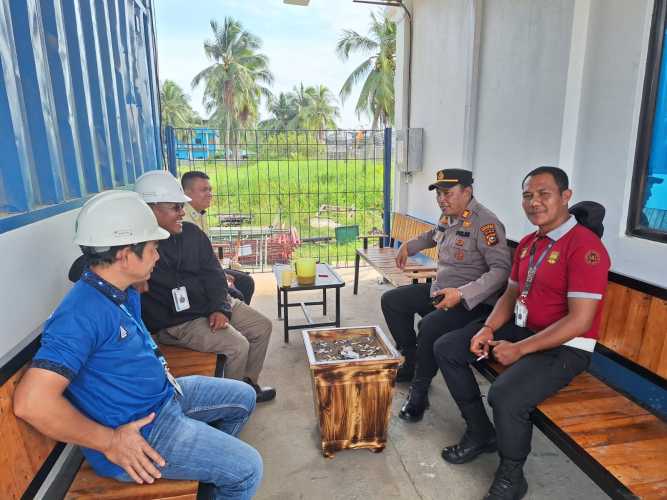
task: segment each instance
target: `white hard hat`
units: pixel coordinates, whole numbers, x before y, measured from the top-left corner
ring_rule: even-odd
[[[110,190],[95,195],[84,204],[76,220],[74,243],[83,246],[96,248],[98,252],[107,251],[109,247],[135,244],[148,241],[167,239],[171,235],[159,226],[153,212],[137,193],[130,191]]]
[[[139,193],[146,203],[172,202],[177,203],[182,203],[191,201],[191,199],[184,194],[182,187],[178,180],[172,176],[169,172],[162,170],[156,170],[145,173],[136,180],[135,187],[135,192]]]

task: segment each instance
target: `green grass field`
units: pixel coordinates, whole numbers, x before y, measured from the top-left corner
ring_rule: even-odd
[[[358,225],[360,234],[368,234],[372,229],[382,230],[383,198],[383,163],[355,159],[349,160],[283,160],[226,162],[222,161],[198,161],[180,162],[179,175],[190,170],[204,171],[210,177],[215,197],[208,213],[210,227],[220,226],[218,215],[233,214],[251,215],[252,220],[243,226],[296,228],[301,239],[331,237],[331,242],[304,243],[296,249],[294,256],[315,256],[324,261],[344,266],[353,260],[355,250],[360,244],[356,241],[340,245],[335,242],[335,225],[347,226]],[[326,204],[334,210],[319,210]]]

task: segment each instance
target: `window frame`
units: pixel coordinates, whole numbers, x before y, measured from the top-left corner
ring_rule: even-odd
[[[667,23],[667,0],[655,0],[647,56],[641,108],[637,137],[637,144],[634,164],[626,234],[633,236],[658,242],[667,243],[667,233],[660,231],[640,226],[640,221],[644,200],[653,133],[653,127],[660,81],[660,74],[663,57],[667,57],[667,53],[663,53]]]

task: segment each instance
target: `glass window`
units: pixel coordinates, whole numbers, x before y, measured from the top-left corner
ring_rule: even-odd
[[[658,241],[667,242],[667,56],[665,49],[667,40],[665,36],[667,1],[655,1],[654,15],[651,38],[647,61],[647,65],[634,175],[628,232],[637,236]]]

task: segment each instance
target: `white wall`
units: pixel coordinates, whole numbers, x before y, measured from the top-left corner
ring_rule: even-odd
[[[424,168],[422,172],[413,175],[409,186],[407,203],[401,207],[410,214],[429,220],[437,220],[438,214],[434,196],[427,191],[427,185],[435,179],[435,171],[444,168],[456,168],[461,166],[464,158],[464,136],[462,124],[466,117],[467,76],[466,72],[469,59],[469,38],[465,29],[469,24],[470,6],[468,0],[418,0],[413,3],[413,42],[411,127],[424,127]]]
[[[612,266],[614,271],[662,286],[667,286],[667,245],[625,235],[639,114],[644,80],[645,61],[653,2],[645,0],[629,3],[622,0],[592,0],[582,95],[581,120],[577,144],[576,169],[573,182],[578,199],[589,198],[600,202],[607,208],[605,243],[612,257]]]
[[[667,286],[667,245],[625,236],[625,231],[653,1],[649,0],[530,0],[456,1],[416,0],[413,7],[415,21],[412,84],[412,127],[425,127],[424,172],[413,177],[402,204],[410,214],[433,221],[438,216],[433,198],[425,190],[439,168],[467,166],[464,151],[466,142],[472,144],[472,167],[476,180],[476,196],[505,222],[510,238],[518,239],[532,229],[520,208],[520,182],[527,171],[542,164],[558,165],[569,173],[576,200],[593,199],[607,206],[605,242],[611,254],[613,270],[660,286]],[[471,130],[464,114],[467,108],[475,110],[475,127]],[[471,49],[473,35],[478,32],[481,43],[478,58]],[[398,108],[406,98],[398,91]],[[470,14],[475,8],[483,10],[476,16]]]
[[[503,220],[510,237],[519,240],[530,228],[520,206],[520,186],[523,176],[538,165],[558,165],[559,155],[572,21],[573,1],[495,0],[483,3],[479,82],[478,114],[473,169],[476,180],[475,189],[477,198]]]
[[[67,272],[72,262],[80,253],[79,249],[72,243],[75,219],[79,210],[74,210],[27,225],[0,235],[1,273],[3,290],[0,302],[0,316],[2,320],[0,331],[0,358],[18,346],[22,346],[29,337],[50,314],[70,287]]]

